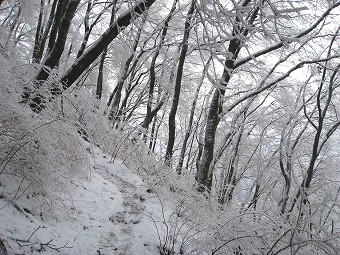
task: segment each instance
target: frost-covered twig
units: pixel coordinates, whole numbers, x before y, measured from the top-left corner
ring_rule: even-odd
[[[53,239],[50,240],[44,243],[34,242],[30,242],[31,239],[38,230],[46,227],[42,225],[39,225],[37,229],[35,229],[29,237],[25,240],[19,239],[15,239],[18,244],[18,245],[23,247],[25,246],[40,245],[40,248],[36,250],[39,252],[43,251],[45,248],[45,247],[58,251],[59,253],[61,249],[72,248],[72,246],[68,246],[68,243],[70,242],[66,242],[66,244],[62,246],[58,246],[58,247],[52,243],[53,241]]]

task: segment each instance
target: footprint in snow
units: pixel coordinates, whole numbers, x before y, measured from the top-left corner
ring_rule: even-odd
[[[134,236],[133,228],[139,224],[144,214],[145,206],[143,203],[146,199],[139,192],[138,188],[135,184],[130,182],[129,176],[123,176],[110,172],[106,167],[101,167],[96,169],[100,171],[101,176],[108,181],[114,183],[117,187],[121,193],[123,200],[123,210],[116,213],[112,215],[109,219],[112,225],[112,231],[113,235],[106,237],[102,237],[100,242],[101,246],[100,248],[104,253],[104,250],[114,252],[113,254],[127,254],[128,249],[130,248],[137,237]]]

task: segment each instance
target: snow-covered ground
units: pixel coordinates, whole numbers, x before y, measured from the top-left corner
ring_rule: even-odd
[[[105,254],[116,255],[159,254],[159,240],[154,221],[162,221],[160,204],[156,194],[149,189],[139,176],[119,162],[109,163],[110,158],[97,148],[91,147],[89,154],[92,164],[92,169],[88,179],[80,179],[71,181],[72,204],[68,206],[66,211],[57,213],[52,217],[45,218],[44,215],[36,215],[28,197],[22,197],[20,201],[10,202],[2,197],[0,201],[0,254],[68,254],[72,255],[83,254]]]

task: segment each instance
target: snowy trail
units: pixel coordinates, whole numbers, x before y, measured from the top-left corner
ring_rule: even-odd
[[[96,164],[95,167],[97,172],[105,179],[109,181],[117,186],[122,196],[123,202],[123,208],[119,211],[112,215],[109,219],[113,224],[115,229],[119,232],[124,233],[123,235],[117,236],[117,242],[118,246],[114,248],[117,254],[127,254],[136,241],[135,231],[135,225],[140,223],[144,213],[145,207],[142,203],[146,200],[143,196],[141,188],[136,185],[144,185],[141,183],[137,184],[139,179],[134,179],[135,184],[131,182],[131,174],[130,176],[126,174],[126,169],[121,168],[115,169],[117,173],[113,173],[104,165]],[[107,238],[99,241],[102,246],[99,248],[106,248],[107,242]]]
[[[26,197],[13,203],[9,203],[4,199],[0,198],[0,255],[29,254],[54,254],[75,255],[79,254],[110,255],[138,255],[159,254],[159,241],[152,221],[149,216],[151,216],[156,220],[160,220],[160,205],[154,193],[148,193],[148,188],[139,176],[119,162],[110,163],[108,158],[99,148],[93,148],[91,155],[93,168],[90,180],[72,180],[72,205],[67,213],[47,220],[34,212],[34,206]],[[3,248],[7,249],[6,253]]]

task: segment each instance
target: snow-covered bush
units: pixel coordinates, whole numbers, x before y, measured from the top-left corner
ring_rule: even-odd
[[[28,209],[33,211],[54,213],[54,211],[62,208],[67,203],[71,201],[70,191],[68,189],[69,180],[76,175],[84,176],[88,168],[87,159],[75,123],[52,111],[48,107],[39,114],[32,112],[28,106],[20,102],[24,86],[29,88],[35,71],[30,64],[25,64],[12,57],[0,55],[0,65],[4,68],[0,68],[0,111],[0,194],[10,202],[14,202],[19,199],[30,199],[34,201]]]

